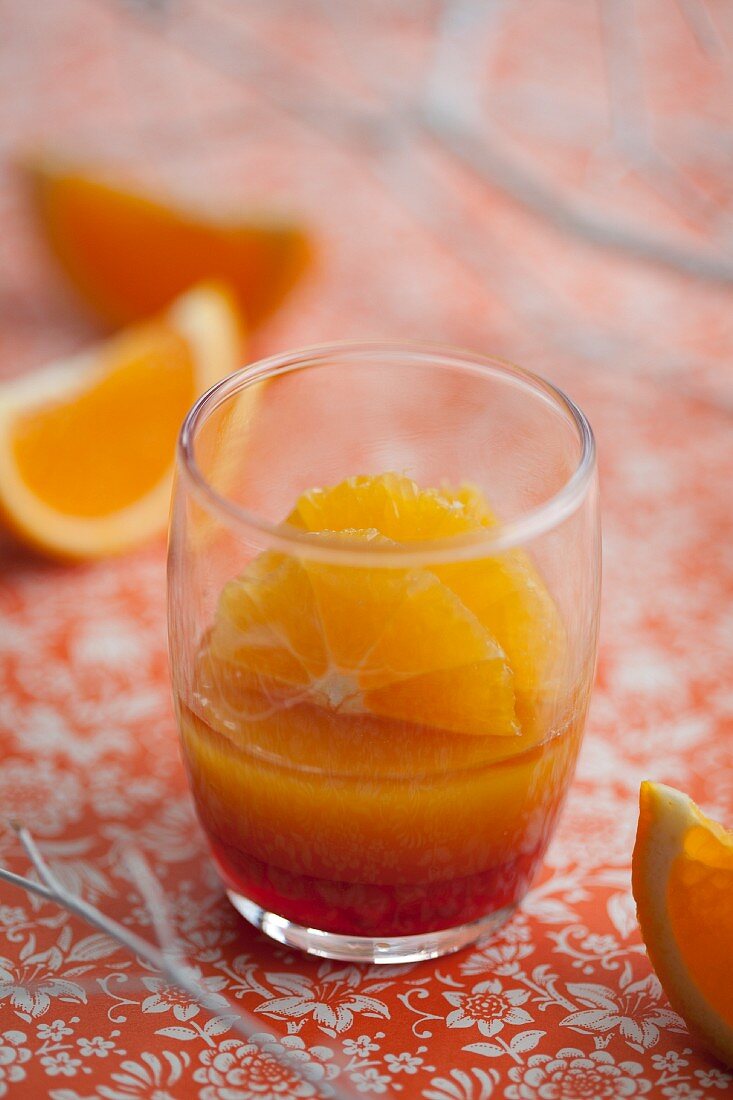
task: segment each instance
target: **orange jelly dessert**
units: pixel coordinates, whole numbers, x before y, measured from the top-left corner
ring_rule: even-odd
[[[310,490],[299,499],[285,524],[300,531],[305,551],[297,556],[268,550],[252,560],[221,592],[213,621],[199,645],[190,692],[177,701],[184,751],[197,807],[220,870],[232,893],[299,925],[351,936],[408,936],[470,923],[516,904],[539,865],[574,766],[587,705],[588,673],[570,675],[563,620],[529,555],[521,550],[434,566],[382,566],[375,551],[373,564],[345,564],[307,553],[323,539],[361,550],[405,549],[433,540],[474,533],[497,523],[483,497],[474,487],[424,489],[397,473],[352,478],[332,488]]]

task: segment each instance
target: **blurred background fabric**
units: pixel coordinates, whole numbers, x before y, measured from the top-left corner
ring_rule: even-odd
[[[731,395],[718,367],[731,342],[728,296],[733,273],[731,234],[731,15],[726,4],[699,0],[494,2],[226,0],[153,3],[74,0],[27,5],[5,1],[2,52],[4,183],[3,326],[10,353],[2,358],[5,373],[79,341],[58,286],[33,241],[12,176],[13,159],[39,145],[119,169],[139,183],[158,185],[208,206],[279,204],[301,213],[318,232],[322,253],[319,274],[268,335],[267,348],[346,335],[410,334],[508,350],[516,357],[581,358],[590,365],[684,377],[706,394]]]
[[[572,1047],[591,1066],[612,1065],[621,1095],[667,1098],[726,1096],[733,1080],[697,1051],[654,980],[635,927],[628,878],[639,779],[649,776],[681,787],[730,824],[733,807],[733,510],[733,7],[723,0],[284,0],[0,0],[0,377],[9,378],[82,347],[102,332],[61,281],[35,229],[23,183],[22,159],[40,150],[107,169],[124,179],[208,208],[283,209],[309,226],[317,246],[316,265],[252,341],[251,359],[301,345],[345,338],[409,338],[463,345],[517,361],[565,387],[589,415],[599,438],[605,528],[605,591],[598,684],[576,782],[542,880],[494,946],[434,964],[375,974],[295,956],[235,921],[203,856],[179,759],[166,673],[163,544],[94,566],[51,566],[5,546],[0,591],[0,800],[10,813],[30,815],[59,872],[133,927],[144,920],[122,864],[124,840],[131,837],[153,860],[190,956],[216,988],[260,1008],[263,1032],[296,1034],[311,1058],[325,1046],[339,1052],[342,1079],[363,1092],[458,1100],[542,1095],[528,1073]],[[69,975],[73,950],[63,917],[4,886],[0,917],[3,1014],[6,1047],[34,1052],[8,1081],[8,1094],[70,1100],[99,1096],[221,1097],[207,1067],[223,1038],[196,1033],[185,1010],[163,1016],[154,975],[143,989],[121,951],[100,954],[79,981]],[[466,1029],[449,1027],[446,990],[467,996],[482,980],[530,991],[534,1048],[476,1054]],[[346,1015],[267,1015],[276,971]],[[379,980],[377,1013],[360,1013],[348,997]],[[20,872],[26,866],[10,833],[0,835],[2,862]],[[596,1025],[567,1022],[589,1005],[597,1009]],[[95,1035],[109,1045],[103,1058],[84,1054]],[[386,1055],[412,1057],[410,1072],[396,1070]],[[88,932],[71,921],[74,943]]]

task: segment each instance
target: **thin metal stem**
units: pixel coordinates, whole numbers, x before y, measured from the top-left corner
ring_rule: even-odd
[[[437,140],[488,184],[499,188],[530,210],[554,223],[557,227],[589,242],[623,252],[644,260],[660,264],[699,278],[726,283],[733,282],[733,257],[689,248],[660,236],[634,229],[622,222],[609,219],[574,201],[565,198],[538,175],[498,151],[498,147],[484,133],[479,137],[456,118],[433,110],[424,119],[425,128]]]
[[[179,957],[163,894],[142,854],[131,849],[126,856],[127,865],[149,912],[161,946],[148,942],[83,899],[69,892],[49,867],[30,832],[19,823],[11,823],[42,884],[0,867],[0,879],[48,901],[54,902],[106,934],[159,971],[170,984],[181,990],[213,1016],[224,1016],[230,1020],[232,1028],[245,1038],[247,1042],[263,1050],[266,1043],[255,1033],[259,1022],[240,1006],[231,1005],[221,994],[211,994],[198,979],[194,970]],[[298,1063],[268,1044],[267,1054],[289,1071],[313,1084],[320,1095],[337,1100],[354,1100],[355,1094],[348,1086],[322,1085],[303,1076]]]
[[[163,951],[174,957],[180,954],[164,894],[142,853],[129,847],[124,854],[124,861],[151,917],[156,936]]]

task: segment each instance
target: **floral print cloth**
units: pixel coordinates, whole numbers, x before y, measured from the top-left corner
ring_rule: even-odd
[[[730,480],[733,463],[733,332],[730,288],[697,281],[568,239],[424,146],[408,193],[325,136],[259,96],[231,63],[201,59],[203,16],[231,30],[234,4],[120,5],[74,0],[8,4],[0,73],[24,94],[0,97],[5,140],[25,148],[29,133],[113,157],[144,178],[230,199],[292,184],[321,239],[323,262],[251,349],[255,355],[329,338],[414,336],[468,345],[516,358],[565,386],[586,410],[598,434],[602,480],[605,564],[601,651],[596,690],[576,780],[542,873],[517,915],[492,940],[430,964],[382,968],[318,961],[271,943],[239,919],[224,898],[195,820],[181,765],[169,694],[164,631],[164,550],[162,543],[121,559],[80,567],[48,566],[4,544],[0,593],[0,817],[19,817],[33,830],[57,877],[135,931],[151,937],[150,919],[125,870],[124,853],[131,843],[146,855],[167,894],[183,949],[222,1012],[207,1013],[109,940],[58,909],[5,885],[0,890],[0,1097],[67,1100],[285,1100],[347,1086],[354,1095],[454,1100],[720,1100],[733,1094],[733,1075],[700,1051],[663,995],[639,938],[628,881],[639,781],[647,776],[682,787],[718,818],[733,824],[733,527]],[[96,333],[73,308],[39,250],[15,179],[3,179],[3,351],[0,371],[7,376],[77,347]],[[275,4],[257,33],[297,55],[297,26],[276,22]],[[28,869],[14,835],[0,823],[0,860],[22,874]],[[224,998],[249,1012],[255,1045],[233,1031]]]

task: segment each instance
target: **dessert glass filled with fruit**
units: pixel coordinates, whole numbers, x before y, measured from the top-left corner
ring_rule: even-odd
[[[293,353],[249,366],[214,386],[189,413],[181,435],[170,534],[169,619],[173,688],[184,757],[197,811],[229,898],[247,919],[280,941],[329,957],[391,962],[428,958],[456,949],[497,927],[520,902],[540,865],[573,773],[586,715],[595,661],[600,575],[597,488],[593,437],[584,415],[562,392],[527,371],[479,355],[411,346],[342,344]]]

